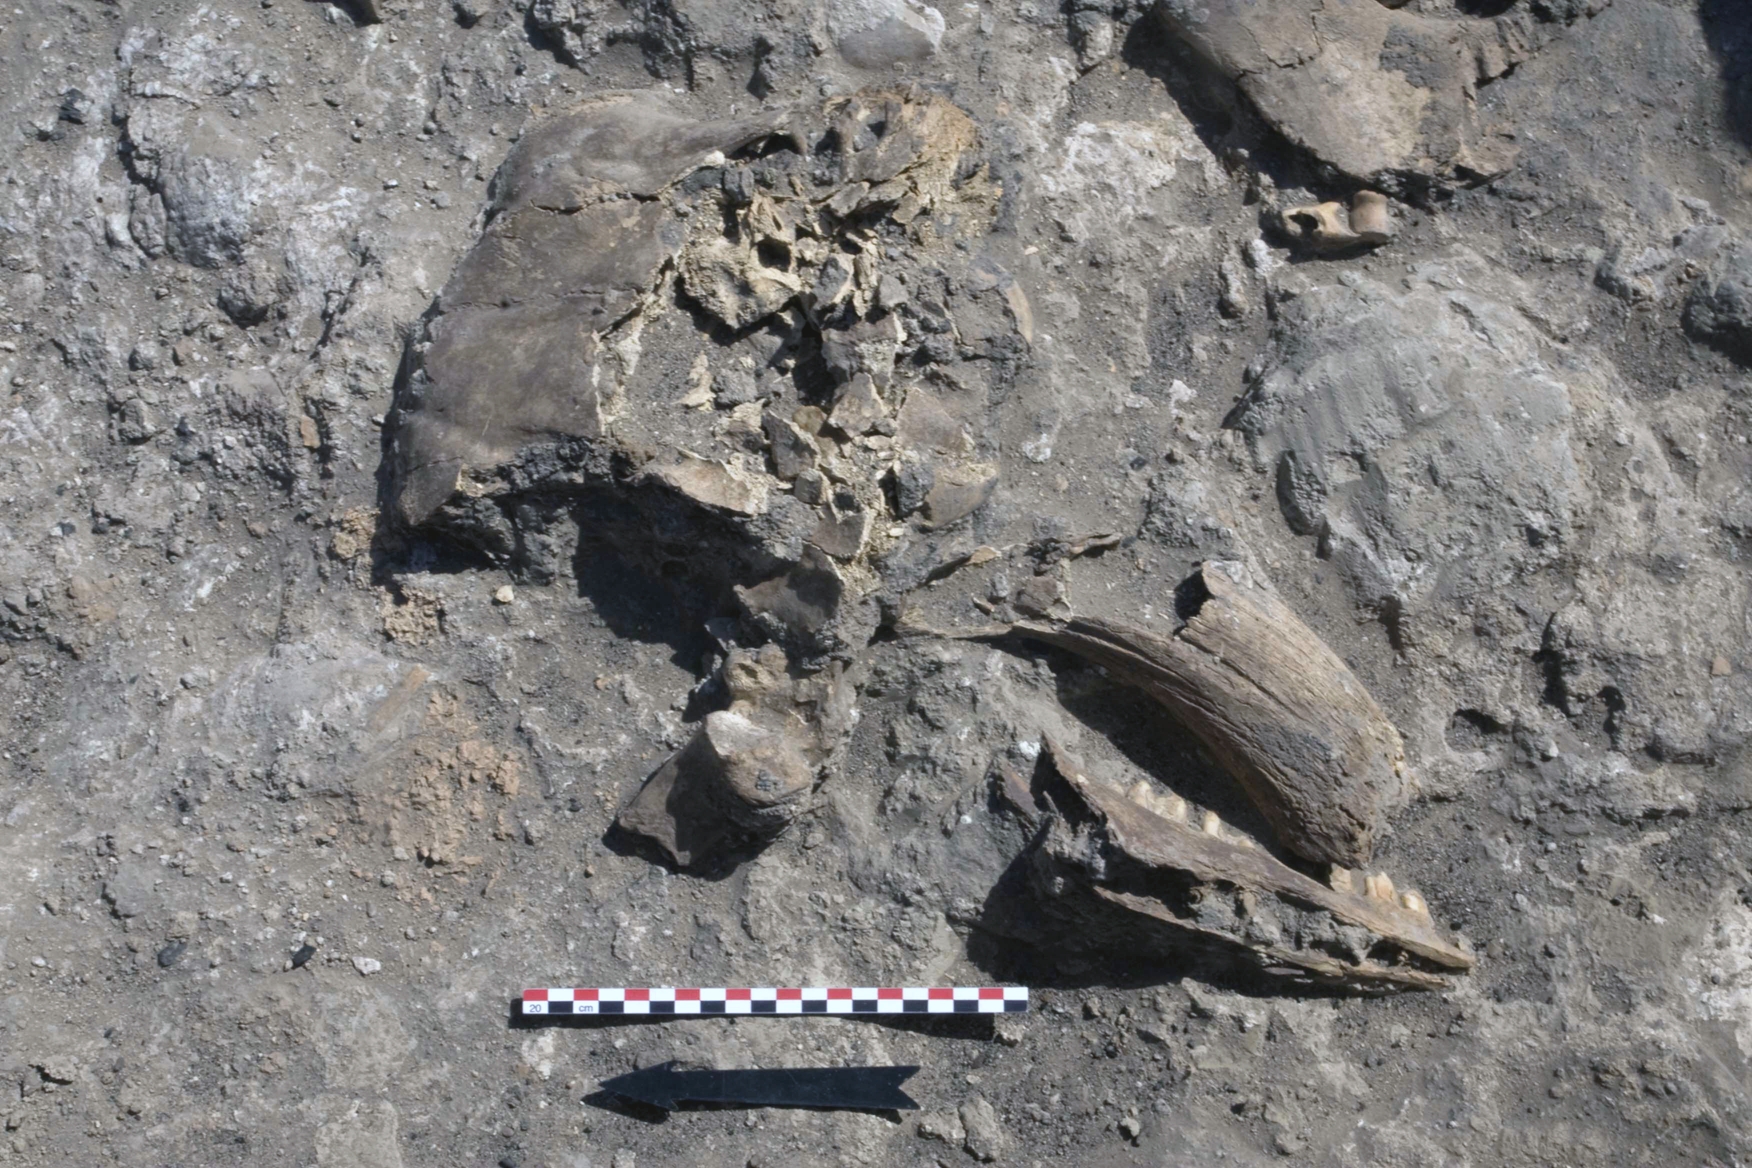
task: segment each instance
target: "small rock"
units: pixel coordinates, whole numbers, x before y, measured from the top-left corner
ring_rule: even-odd
[[[993,1162],[1003,1153],[1005,1138],[998,1117],[991,1103],[982,1096],[977,1095],[959,1108],[959,1116],[966,1135],[962,1147],[981,1162]]]
[[[1726,656],[1715,656],[1711,662],[1710,673],[1712,677],[1727,677],[1733,673],[1732,664]]]
[[[352,960],[352,964],[362,976],[369,976],[378,972],[383,968],[380,960],[356,955]]]
[[[932,527],[941,528],[968,516],[985,504],[993,496],[997,483],[997,469],[988,465],[974,465],[956,470],[946,475],[939,475],[935,484],[926,495],[922,513]]]
[[[497,588],[493,594],[493,603],[500,605],[511,605],[515,599],[515,591],[512,585],[506,584]]]
[[[77,1076],[77,1067],[69,1056],[60,1055],[45,1060],[41,1063],[33,1064],[44,1080],[60,1085],[68,1085],[74,1082]]]
[[[629,1149],[623,1148],[617,1150],[613,1155],[610,1168],[636,1168],[636,1158],[634,1152]]]
[[[829,420],[832,426],[843,433],[856,437],[873,431],[887,416],[887,410],[877,393],[874,381],[868,373],[859,373],[842,385],[836,393]]]
[[[852,65],[868,69],[886,69],[900,63],[924,61],[935,53],[945,32],[946,21],[938,10],[913,0],[835,0],[828,7],[829,28],[843,57]]]
[[[1133,1117],[1127,1116],[1119,1121],[1117,1127],[1122,1136],[1129,1141],[1136,1142],[1141,1134],[1142,1126],[1139,1120]]]
[[[91,119],[95,107],[92,99],[76,87],[65,90],[61,95],[61,104],[58,111],[58,119],[65,122],[82,125],[87,123]]]
[[[799,474],[793,485],[794,496],[800,501],[812,505],[818,505],[826,500],[828,487],[826,478],[817,470],[812,469]]]
[[[721,408],[730,408],[755,401],[760,396],[758,384],[753,374],[745,369],[730,367],[717,371],[712,380],[713,395],[716,405]]]
[[[795,424],[769,411],[762,417],[762,426],[769,443],[775,472],[779,478],[788,481],[815,467],[819,454],[815,440]]]
[[[170,968],[178,962],[186,951],[187,943],[178,941],[166,945],[157,952],[156,961],[161,968]]]
[[[920,1138],[937,1140],[953,1145],[960,1145],[966,1138],[965,1130],[958,1116],[954,1113],[927,1112],[921,1115],[916,1124],[916,1133]]]
[[[290,959],[290,969],[299,969],[309,962],[316,952],[315,946],[307,943],[300,946],[292,955]]]

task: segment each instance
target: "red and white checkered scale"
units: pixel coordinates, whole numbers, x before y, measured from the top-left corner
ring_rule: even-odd
[[[533,988],[522,991],[522,1015],[782,1015],[915,1014],[977,1014],[1022,1013],[1028,1010],[1029,990],[1025,987],[631,987]]]

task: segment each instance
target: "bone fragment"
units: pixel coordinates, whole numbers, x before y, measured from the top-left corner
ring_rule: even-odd
[[[1381,244],[1389,241],[1393,234],[1388,212],[1388,202],[1385,196],[1378,192],[1370,190],[1359,190],[1354,197],[1349,218],[1351,231],[1356,235],[1359,242],[1366,244]]]
[[[1315,205],[1304,205],[1287,208],[1281,213],[1280,222],[1284,233],[1294,240],[1308,244],[1321,251],[1337,251],[1362,242],[1347,220],[1345,209],[1341,203],[1328,201]]]
[[[1090,618],[1020,621],[1011,629],[1075,652],[1143,690],[1178,717],[1241,784],[1285,848],[1311,860],[1358,866],[1367,862],[1381,810],[1402,788],[1403,745],[1399,733],[1348,667],[1269,588],[1253,580],[1242,564],[1209,561],[1180,588],[1185,624],[1169,637],[1110,621]]]
[[[1365,894],[1376,899],[1391,902],[1395,900],[1394,886],[1390,877],[1385,873],[1380,873],[1365,876]]]
[[[1322,252],[1340,251],[1354,246],[1383,244],[1391,240],[1393,232],[1386,196],[1372,190],[1360,190],[1354,196],[1348,214],[1343,204],[1333,201],[1288,207],[1279,216],[1280,227],[1291,239]]]

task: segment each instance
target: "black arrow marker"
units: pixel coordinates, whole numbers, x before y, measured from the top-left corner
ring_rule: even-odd
[[[679,1101],[854,1110],[917,1110],[919,1105],[899,1088],[901,1084],[919,1070],[917,1066],[678,1071],[673,1061],[606,1080],[600,1085],[610,1092],[672,1111]]]

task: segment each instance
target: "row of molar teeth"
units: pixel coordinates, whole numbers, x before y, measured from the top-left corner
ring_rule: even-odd
[[[1140,780],[1128,790],[1128,797],[1136,804],[1171,822],[1189,824],[1189,803],[1178,794],[1160,792],[1147,780]],[[1226,832],[1222,821],[1216,812],[1207,810],[1202,815],[1200,830],[1205,834],[1244,847],[1254,847],[1254,841],[1244,834],[1233,834]]]
[[[1362,894],[1368,897],[1394,903],[1407,910],[1425,918],[1429,917],[1427,902],[1418,892],[1411,890],[1396,891],[1392,880],[1386,873],[1364,874]],[[1332,865],[1328,877],[1329,886],[1336,891],[1353,893],[1357,892],[1354,874],[1350,869],[1337,865]]]

